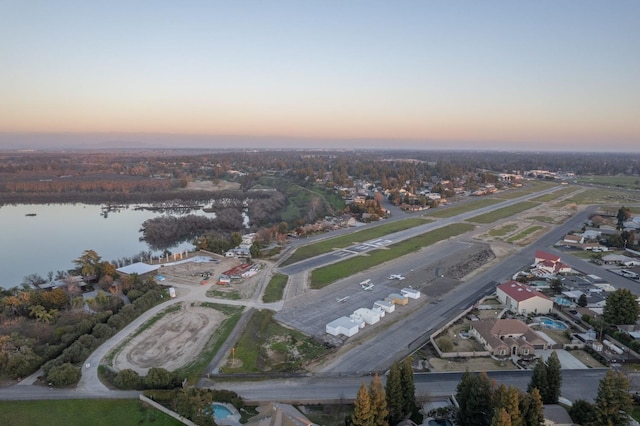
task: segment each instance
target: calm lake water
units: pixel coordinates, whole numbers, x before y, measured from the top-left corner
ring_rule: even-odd
[[[70,204],[49,204],[47,205],[7,205],[0,207],[0,286],[8,288],[20,285],[24,277],[33,273],[37,273],[46,278],[49,271],[67,270],[74,267],[73,260],[79,257],[87,249],[95,250],[105,261],[134,256],[142,251],[150,250],[147,244],[139,241],[141,225],[145,220],[163,215],[163,213],[145,210],[136,210],[132,207],[115,212],[110,212],[105,219],[100,205]],[[184,243],[168,250],[176,252],[192,249],[192,244]],[[215,214],[207,214],[201,211],[196,214],[215,218]],[[35,212],[36,216],[26,216]]]

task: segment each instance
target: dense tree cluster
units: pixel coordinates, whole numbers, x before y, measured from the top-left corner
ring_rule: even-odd
[[[533,388],[529,393],[520,392],[516,387],[507,387],[503,384],[497,387],[491,381],[485,373],[472,373],[467,371],[463,375],[456,389],[456,398],[459,404],[456,417],[456,423],[461,426],[488,426],[492,425],[511,426],[544,426],[543,406],[541,396],[537,388]]]
[[[532,374],[531,381],[528,386],[529,393],[534,389],[538,389],[544,404],[557,404],[560,396],[562,382],[561,365],[556,352],[554,350],[545,362],[539,359],[534,368]]]
[[[79,366],[101,344],[142,313],[163,300],[163,290],[152,279],[143,280],[135,274],[129,277],[117,277],[114,266],[101,261],[99,256],[94,250],[86,250],[75,262],[79,272],[89,279],[112,283],[106,293],[101,291],[93,298],[86,299],[86,304],[95,312],[91,314],[85,310],[85,303],[77,283],[68,276],[64,278],[62,287],[46,289],[30,286],[9,289],[0,291],[0,304],[2,308],[0,319],[0,376],[18,378],[27,376],[42,366],[47,380],[54,386],[64,386],[77,382],[80,376]],[[120,295],[126,295],[131,304],[125,305]]]
[[[630,424],[629,412],[633,403],[631,395],[629,394],[630,382],[622,373],[608,370],[604,378],[600,381],[595,402],[596,403],[592,404],[584,400],[576,400],[570,408],[569,413],[573,421],[583,426],[624,426]]]

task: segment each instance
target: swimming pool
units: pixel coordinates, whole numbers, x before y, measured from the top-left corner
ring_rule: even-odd
[[[534,320],[544,326],[546,328],[554,329],[559,330],[566,330],[569,328],[564,322],[551,319],[552,318],[544,317],[538,317]]]
[[[429,419],[427,423],[428,425],[429,426],[452,426],[452,423],[448,420],[444,419],[440,420],[433,419]]]
[[[220,420],[224,419],[232,415],[231,411],[226,407],[222,405],[214,403],[213,402],[212,407],[214,414],[214,418]]]

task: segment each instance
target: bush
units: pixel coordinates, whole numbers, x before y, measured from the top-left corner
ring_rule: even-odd
[[[180,381],[175,378],[170,372],[163,368],[151,368],[146,375],[143,380],[144,386],[149,389],[169,389],[180,386]]]
[[[112,327],[107,324],[102,323],[98,323],[93,327],[92,335],[96,338],[105,340],[111,337],[116,334],[116,330]]]
[[[80,369],[76,367],[69,363],[65,363],[63,364],[52,368],[47,376],[47,379],[52,385],[57,387],[73,385],[78,383],[81,377],[81,373]]]
[[[140,389],[142,386],[142,380],[138,373],[131,369],[124,369],[117,374],[113,380],[114,385],[121,389]]]

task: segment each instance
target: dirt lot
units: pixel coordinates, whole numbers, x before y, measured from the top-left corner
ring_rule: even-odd
[[[432,357],[428,359],[432,371],[442,372],[453,371],[463,371],[467,370],[472,371],[508,370],[516,370],[517,368],[510,360],[506,361],[498,361],[489,357],[483,357],[460,359],[443,359],[436,357]]]
[[[182,305],[180,310],[169,313],[150,327],[129,341],[125,348],[118,353],[113,363],[115,369],[120,370],[130,368],[144,376],[151,367],[160,367],[171,371],[186,365],[198,357],[209,337],[225,318],[224,314],[212,308],[198,306],[194,306],[190,303]]]
[[[160,270],[165,279],[161,284],[175,286],[178,297],[187,295],[196,302],[184,302],[178,311],[169,312],[150,327],[129,341],[124,348],[119,351],[113,362],[113,367],[118,370],[129,368],[144,376],[150,367],[160,367],[171,371],[189,364],[198,357],[209,338],[226,318],[224,314],[215,309],[198,305],[200,301],[205,301],[211,298],[236,299],[249,299],[254,295],[262,272],[248,279],[234,280],[231,285],[223,286],[215,284],[220,274],[240,264],[240,260],[233,258],[221,258],[208,262],[189,262],[165,265]],[[211,272],[211,278],[203,285],[203,272]]]

